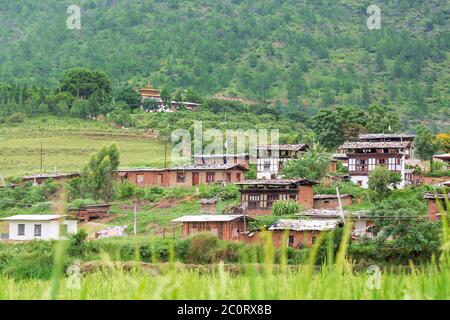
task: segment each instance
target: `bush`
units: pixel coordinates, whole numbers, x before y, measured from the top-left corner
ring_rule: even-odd
[[[24,113],[18,112],[14,112],[16,113],[11,114],[6,120],[7,123],[12,124],[18,124],[24,122],[25,118],[26,120],[26,116]]]
[[[301,206],[296,201],[292,200],[279,200],[274,202],[272,209],[273,214],[276,215],[292,215],[297,213],[301,211]]]
[[[128,181],[125,181],[117,185],[116,192],[116,197],[119,199],[123,199],[132,197],[136,195],[136,186],[132,183]]]
[[[219,241],[217,237],[211,233],[206,232],[204,233],[199,233],[194,235],[190,238],[190,242],[187,249],[187,262],[192,263],[205,264],[214,263],[216,259],[215,255],[217,246]]]

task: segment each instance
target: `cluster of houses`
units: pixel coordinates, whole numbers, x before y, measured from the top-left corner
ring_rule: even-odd
[[[352,221],[354,239],[363,236],[372,237],[373,221],[366,211],[347,211],[342,208],[353,203],[352,195],[340,194],[314,194],[313,186],[318,182],[302,178],[296,179],[284,179],[281,173],[286,162],[300,157],[310,148],[305,144],[272,144],[256,146],[256,159],[250,159],[250,154],[232,154],[194,155],[192,164],[165,168],[123,168],[118,170],[118,178],[140,187],[158,186],[162,187],[195,186],[207,184],[232,183],[239,186],[240,198],[240,205],[236,206],[231,214],[218,214],[216,209],[217,199],[201,199],[201,214],[184,216],[173,220],[174,225],[181,225],[183,238],[199,232],[209,231],[224,240],[255,242],[262,241],[261,232],[250,229],[250,222],[260,216],[271,215],[274,201],[285,200],[292,200],[298,203],[303,209],[296,219],[280,219],[265,229],[272,234],[273,244],[280,247],[282,239],[286,239],[288,246],[296,247],[311,246],[319,234],[340,227],[346,221]],[[408,160],[412,158],[414,149],[414,136],[405,134],[361,134],[356,141],[345,142],[339,149],[341,153],[333,155],[333,159],[328,166],[328,173],[335,173],[338,161],[349,168],[347,179],[367,189],[370,172],[377,166],[384,166],[390,171],[400,173],[401,181],[397,187],[402,188],[414,182],[414,171],[407,168]],[[2,220],[10,222],[10,239],[19,239],[28,240],[33,238],[46,239],[58,238],[76,230],[76,225],[69,218],[61,216],[23,215],[6,218]],[[109,214],[109,204],[86,206],[74,209],[70,212],[77,220],[86,221],[93,218],[104,217]],[[445,209],[444,194],[428,193],[424,197],[429,203],[429,218],[434,221],[441,218],[436,201],[440,201]],[[49,178],[59,181],[65,181],[79,175],[75,173],[26,176],[22,181],[31,181],[35,184],[40,184]],[[256,180],[245,180],[245,174],[249,169],[250,160],[256,160]],[[449,159],[448,155],[438,155],[437,157],[448,164]]]

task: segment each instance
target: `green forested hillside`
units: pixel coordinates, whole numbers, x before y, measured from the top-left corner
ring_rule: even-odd
[[[372,104],[383,105],[398,113],[406,126],[419,120],[443,126],[449,117],[449,62],[450,32],[448,23],[450,6],[447,0],[344,1],[338,0],[267,0],[263,1],[249,0],[81,0],[77,1],[55,0],[2,0],[0,7],[0,82],[55,86],[65,69],[81,66],[104,71],[112,79],[115,87],[127,82],[134,85],[150,82],[159,87],[180,88],[192,88],[204,96],[236,97],[276,104],[291,105],[308,114],[314,114],[318,109],[336,105],[367,107]],[[66,29],[67,7],[73,4],[81,6],[81,30]],[[369,30],[365,22],[369,16],[366,11],[370,4],[377,4],[381,10],[381,30]]]

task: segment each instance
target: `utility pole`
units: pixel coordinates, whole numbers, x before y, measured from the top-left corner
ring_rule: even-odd
[[[336,189],[338,200],[339,209],[340,215],[342,219],[344,224],[345,224],[345,219],[342,206],[339,190],[339,189],[337,186]]]
[[[167,142],[165,139],[164,146],[164,167],[167,168]]]
[[[40,172],[42,175],[43,167],[43,143],[41,139],[40,154]]]
[[[134,236],[136,237],[137,232],[136,228],[137,230],[137,205],[135,201],[134,203]]]

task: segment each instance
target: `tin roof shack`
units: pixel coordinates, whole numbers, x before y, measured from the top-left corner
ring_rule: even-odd
[[[280,219],[267,229],[272,233],[272,242],[275,247],[280,248],[284,238],[287,242],[286,246],[295,248],[311,247],[315,242],[320,233],[329,231],[339,227],[339,220],[335,219],[319,220],[320,219],[302,220],[290,220]],[[288,233],[286,238],[283,234]]]
[[[81,175],[78,173],[48,173],[44,174],[37,174],[25,176],[22,177],[21,180],[22,183],[28,182],[32,182],[34,186],[35,185],[40,185],[46,181],[47,179],[51,178],[56,182],[64,182],[76,177],[78,177]]]
[[[280,200],[294,200],[305,208],[313,208],[313,185],[318,183],[317,182],[305,179],[274,179],[272,180],[246,180],[236,184],[240,186],[241,200],[241,207],[246,208],[246,213],[251,216],[264,215],[268,215],[272,214],[272,206],[275,201]]]
[[[0,220],[3,221],[9,222],[9,240],[30,240],[39,239],[44,240],[61,239],[65,239],[68,234],[72,234],[77,232],[77,220],[71,220],[65,215],[52,215],[30,214],[23,215],[17,215],[1,219]]]
[[[206,164],[204,165],[190,165],[159,169],[152,168],[124,169],[117,170],[122,180],[127,180],[139,187],[158,186],[164,187],[183,186],[191,186],[221,182],[234,183],[244,180],[244,173],[249,169],[238,164]]]
[[[249,154],[221,154],[201,155],[193,155],[193,161],[195,165],[214,164],[238,164],[246,168],[249,168],[249,161],[250,157]]]
[[[316,194],[313,198],[313,208],[316,209],[338,209],[339,207],[339,203],[338,196],[335,194]],[[341,194],[340,197],[342,206],[344,206],[351,205],[353,196],[348,194]]]
[[[101,218],[108,217],[110,212],[110,204],[100,204],[98,205],[87,205],[81,206],[77,208],[70,208],[69,207],[68,212],[73,215],[76,216],[77,219],[82,221],[87,222],[92,219],[96,219]]]
[[[349,212],[351,211],[343,211],[344,218],[353,222],[352,229],[352,237],[355,238],[362,236],[372,237],[373,235],[372,231],[374,223],[373,222],[373,218],[369,216],[369,211],[364,210]],[[312,219],[322,219],[326,220],[331,219],[338,219],[342,220],[341,214],[339,210],[327,209],[310,209],[299,214],[299,216],[303,216]]]
[[[445,197],[446,198],[450,200],[450,193],[449,191],[446,195],[443,193],[435,193],[429,192],[424,195],[424,200],[425,198],[428,202],[428,216],[429,220],[433,221],[437,221],[441,220],[441,212],[437,203],[439,201],[441,206],[447,214],[447,217],[450,210],[446,205]]]
[[[377,141],[375,142],[357,141],[355,142],[346,142],[339,147],[348,155],[348,168],[351,181],[365,188],[368,188],[368,181],[370,173],[376,166],[384,166],[391,172],[399,173],[401,177],[401,181],[398,185],[399,188],[402,188],[411,181],[406,180],[405,165],[406,150],[410,147],[410,141]]]
[[[182,222],[182,237],[184,238],[202,232],[210,232],[217,236],[219,239],[224,240],[236,241],[244,239],[246,230],[248,232],[248,223],[252,218],[241,215],[188,215],[172,220],[174,222]]]
[[[450,170],[450,153],[446,153],[448,154],[443,154],[435,155],[433,156],[433,160],[443,161],[442,162],[444,163],[444,167],[443,170]]]
[[[205,198],[200,200],[201,212],[202,213],[216,214],[216,209],[217,199],[215,198]]]
[[[309,146],[305,144],[276,144],[262,145],[256,145],[256,151],[257,179],[275,179],[279,177],[279,175],[283,168],[283,165],[286,161],[299,158],[301,154],[308,150]]]

